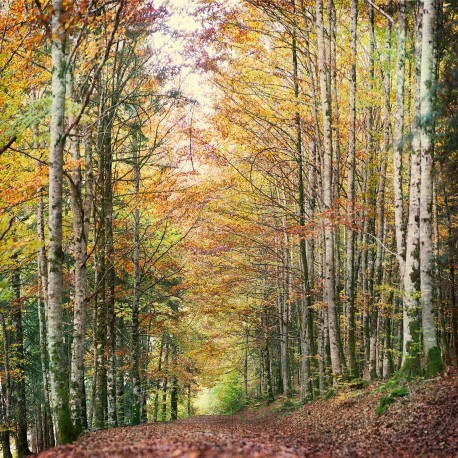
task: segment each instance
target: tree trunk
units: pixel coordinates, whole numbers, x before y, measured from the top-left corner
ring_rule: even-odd
[[[406,248],[404,282],[403,323],[403,347],[402,372],[409,376],[417,375],[420,369],[419,350],[418,297],[420,288],[419,281],[419,223],[420,201],[420,176],[421,172],[420,163],[419,111],[420,105],[419,82],[419,64],[421,57],[421,10],[417,20],[417,28],[415,54],[416,60],[416,75],[414,101],[414,122],[412,136],[412,147],[410,163],[409,210],[406,237]]]
[[[11,312],[13,330],[11,342],[14,350],[14,368],[18,375],[13,386],[14,388],[16,421],[16,444],[17,454],[19,458],[32,453],[29,449],[27,439],[27,431],[28,427],[27,422],[26,392],[25,379],[25,360],[23,336],[22,311],[20,273],[17,267],[12,271],[12,285],[14,301],[12,305],[12,314]]]
[[[139,343],[139,311],[140,289],[140,269],[139,265],[140,253],[140,215],[138,205],[136,205],[133,214],[134,223],[133,232],[134,241],[133,254],[133,286],[132,309],[131,359],[131,375],[130,373],[132,388],[132,413],[131,424],[137,424],[140,422],[140,388],[139,363],[139,356],[140,350]],[[134,183],[134,193],[138,195],[140,183],[140,166],[138,138],[138,132],[133,132],[133,161]]]
[[[326,56],[323,19],[323,4],[322,0],[317,0],[316,7],[316,13],[318,49],[318,63],[319,69],[323,130],[323,144],[324,148],[323,157],[323,178],[322,183],[324,212],[331,212],[333,208],[332,187],[332,131],[331,126],[332,122],[328,80],[329,70],[326,65],[327,61]],[[333,222],[331,216],[324,216],[323,220],[324,230],[324,250],[325,254],[324,277],[324,299],[327,307],[329,330],[329,337],[331,361],[333,376],[333,381],[336,385],[341,372],[341,363],[339,349],[337,321],[337,314],[335,296],[334,255]]]
[[[168,378],[167,374],[169,369],[168,365],[169,353],[169,340],[167,335],[166,338],[166,342],[165,355],[164,364],[165,374],[166,374],[163,379],[162,388],[162,398],[161,421],[165,422],[167,418],[167,392]]]
[[[156,390],[154,403],[153,414],[153,421],[156,422],[158,417],[159,397],[160,381],[159,377],[156,383]],[[161,340],[160,350],[159,354],[158,363],[158,374],[160,374],[162,369],[162,358],[164,350],[165,342],[165,336],[163,333]]]
[[[95,265],[95,282],[96,288],[94,322],[95,335],[94,340],[94,363],[93,388],[93,399],[92,428],[101,429],[105,428],[107,398],[106,367],[107,323],[106,288],[107,283],[106,270],[106,179],[107,143],[111,142],[109,135],[109,128],[106,119],[100,119],[98,129],[98,150],[99,154],[98,169],[98,187],[96,197],[100,196],[95,208],[97,211],[94,219],[97,225],[97,239]],[[102,110],[105,105],[104,100],[105,96],[102,92],[99,110]]]
[[[436,16],[435,0],[424,0],[423,7],[422,45],[421,62],[420,95],[420,126],[421,160],[420,211],[420,272],[423,340],[424,350],[426,358],[426,371],[429,377],[441,371],[443,366],[440,350],[437,344],[435,322],[433,312],[432,296],[434,267],[432,247],[432,207],[433,173],[434,125],[434,105],[436,90],[436,84],[434,58],[436,51],[435,26]]]
[[[115,281],[116,277],[114,259],[113,220],[113,196],[112,157],[113,153],[111,145],[111,135],[109,135],[106,144],[106,171],[105,180],[106,213],[105,217],[106,235],[106,283],[107,331],[107,423],[108,427],[113,427],[117,425],[116,410],[116,360],[115,356],[116,344],[116,336],[115,325],[116,321],[115,306]],[[110,121],[109,130],[113,126]]]
[[[63,333],[62,303],[63,297],[63,274],[62,261],[63,257],[62,242],[63,162],[66,80],[65,43],[64,15],[62,0],[52,0],[52,43],[51,47],[52,69],[52,84],[51,88],[52,96],[50,140],[49,189],[49,219],[48,288],[48,343],[52,401],[53,409],[57,425],[57,443],[62,444],[72,441],[75,437],[72,425],[69,404],[68,379],[68,373],[65,361]]]
[[[191,400],[192,402],[191,395],[191,383],[189,382],[187,386],[187,413],[188,417],[190,417],[192,413],[192,405]]]
[[[172,367],[173,373],[171,377],[170,398],[170,418],[172,421],[177,420],[178,416],[178,384],[177,377],[175,373],[177,369],[176,365],[177,363],[177,347],[176,342],[174,336],[171,343],[171,349]]]
[[[83,193],[82,173],[80,163],[80,142],[75,128],[73,132],[74,136],[71,147],[72,159],[76,165],[72,171],[72,179],[70,183],[70,202],[72,211],[73,243],[75,263],[74,272],[74,307],[73,330],[70,393],[70,400],[71,414],[75,432],[78,436],[87,424],[87,420],[83,415],[83,404],[85,400],[83,394],[84,377],[85,331],[88,288],[87,283],[87,250],[89,234],[90,217],[92,202],[92,187],[93,183],[92,160],[92,152],[90,146],[89,133],[85,138],[85,192]],[[74,101],[73,80],[68,85],[69,98]],[[69,116],[69,123],[73,122],[73,116]]]
[[[375,269],[376,283],[380,289],[388,277],[383,268],[383,262],[384,252],[382,244],[386,230],[385,209],[385,194],[387,163],[392,137],[391,132],[391,105],[390,101],[391,87],[391,62],[392,30],[391,21],[387,19],[386,28],[385,51],[385,63],[383,71],[383,152],[378,191],[377,232],[377,238],[379,241],[377,245]],[[385,334],[383,338],[385,347],[381,365],[380,376],[385,377],[391,375],[393,369],[392,358],[391,335],[387,334],[391,331],[390,317],[387,310],[381,320],[383,329]],[[383,302],[383,294],[379,290],[376,295],[376,302]],[[388,1],[387,7],[391,9],[391,0]]]
[[[358,371],[356,357],[355,320],[355,233],[353,227],[355,224],[355,173],[356,163],[355,159],[356,145],[356,84],[357,80],[356,69],[357,35],[358,0],[352,0],[350,6],[351,21],[350,26],[350,54],[351,58],[350,83],[350,93],[349,112],[350,118],[349,135],[348,158],[348,176],[347,185],[349,221],[350,227],[347,228],[346,255],[346,269],[345,288],[347,300],[348,351],[350,371],[352,377],[358,377]]]
[[[2,335],[3,351],[3,375],[0,377],[1,381],[1,389],[3,421],[2,436],[1,434],[2,442],[2,448],[5,458],[12,458],[10,446],[10,433],[13,428],[12,421],[12,398],[10,372],[10,362],[9,357],[10,353],[9,344],[9,337],[7,333],[7,329],[3,313],[0,313],[0,322]]]
[[[396,107],[394,117],[393,150],[393,176],[394,198],[394,215],[397,259],[399,263],[401,283],[402,286],[404,275],[405,244],[404,237],[403,200],[402,179],[402,160],[404,145],[404,98],[405,76],[406,38],[406,0],[400,0],[398,4],[398,15],[396,27],[397,60],[396,67]]]
[[[44,211],[43,188],[39,187],[37,191],[38,195],[37,212],[37,234],[40,245],[38,256],[38,309],[39,331],[40,353],[40,358],[43,386],[44,401],[43,418],[45,423],[44,446],[46,448],[53,447],[55,444],[53,422],[51,406],[49,394],[49,375],[47,367],[48,360],[46,330],[47,314],[47,286],[48,282],[47,275],[47,263],[45,243],[45,230]]]
[[[307,257],[307,250],[305,237],[305,233],[299,235],[299,251],[301,264],[304,299],[300,302],[302,305],[302,321],[299,325],[300,329],[301,365],[300,373],[301,395],[301,399],[304,400],[308,394],[308,387],[310,380],[309,362],[311,346],[310,341],[310,332],[307,332],[311,318],[310,306],[311,306],[309,287],[309,271]],[[296,103],[295,122],[296,133],[295,158],[297,163],[298,175],[299,211],[299,224],[301,228],[305,228],[306,208],[306,200],[304,182],[304,172],[302,142],[302,133],[301,120],[299,108],[299,82],[298,67],[296,26],[292,34],[292,55],[294,95]],[[295,13],[295,1],[293,0],[293,7]]]

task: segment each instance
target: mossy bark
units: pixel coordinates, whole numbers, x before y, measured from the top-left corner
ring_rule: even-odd
[[[436,76],[435,61],[437,56],[435,31],[436,21],[436,0],[424,0],[423,5],[422,44],[420,90],[420,98],[421,104],[420,117],[421,157],[420,216],[420,267],[422,318],[424,351],[426,355],[426,371],[433,375],[442,369],[442,360],[440,351],[437,344],[435,317],[433,311],[433,273],[434,269],[432,235],[432,207],[433,173],[434,125],[435,113],[434,106],[436,95]]]
[[[63,185],[63,156],[65,139],[64,134],[66,83],[65,32],[63,17],[64,13],[62,0],[53,0],[52,5],[52,85],[51,90],[52,96],[50,138],[49,179],[49,244],[48,267],[48,340],[49,362],[53,411],[57,426],[57,440],[59,444],[71,442],[75,437],[70,414],[68,380],[68,369],[65,361],[63,331],[63,280],[62,219]]]
[[[414,317],[412,317],[409,323],[409,333],[411,338],[405,347],[405,353],[403,356],[403,362],[399,374],[404,377],[408,379],[418,376],[421,372],[420,355],[419,328],[417,319]]]
[[[440,348],[436,346],[437,347],[430,348],[426,356],[425,373],[426,377],[432,377],[436,375],[441,372],[444,368],[444,364],[442,358]]]

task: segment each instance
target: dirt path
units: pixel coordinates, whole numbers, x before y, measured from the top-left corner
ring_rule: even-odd
[[[413,382],[407,385],[409,395],[396,399],[381,416],[375,413],[382,396],[386,396],[391,388],[384,391],[377,388],[359,391],[343,391],[329,400],[322,399],[308,404],[286,416],[274,410],[275,405],[246,409],[235,416],[201,416],[169,423],[147,424],[88,433],[72,444],[48,450],[40,454],[39,458],[70,457],[87,458],[146,457],[176,458],[263,457],[365,458],[369,457],[394,458],[440,457],[445,458],[458,457],[458,373],[454,372],[445,377],[439,377],[433,380]],[[274,404],[278,407],[282,404],[279,398]]]
[[[237,417],[223,416],[200,416],[189,419],[165,424],[147,424],[134,427],[119,428],[91,433],[84,436],[76,443],[43,452],[37,456],[41,458],[62,457],[114,457],[158,457],[165,458],[172,457],[195,458],[231,457],[286,457],[321,456],[307,443],[306,438],[289,434],[285,430],[274,429],[266,422],[244,419],[242,415]]]

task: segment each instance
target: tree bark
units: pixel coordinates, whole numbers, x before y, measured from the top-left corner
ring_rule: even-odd
[[[176,368],[177,360],[177,346],[176,342],[175,337],[172,337],[171,346],[171,350],[172,368],[173,372],[171,377],[170,398],[170,420],[172,421],[177,420],[178,416],[178,382],[176,374],[177,366]]]
[[[52,401],[53,409],[57,425],[57,443],[63,444],[71,441],[75,438],[70,415],[67,369],[65,362],[63,332],[62,302],[63,298],[63,271],[62,262],[63,258],[62,241],[63,162],[66,82],[65,41],[65,30],[63,26],[63,18],[64,14],[62,0],[52,0],[52,41],[51,48],[52,70],[52,84],[51,88],[52,96],[50,140],[49,189],[49,219],[48,288],[48,345]]]
[[[132,309],[131,358],[131,375],[130,373],[132,388],[132,416],[131,420],[132,424],[138,424],[140,421],[140,391],[139,356],[140,352],[139,329],[139,311],[140,289],[140,267],[139,263],[140,255],[140,212],[137,204],[133,213],[134,226],[133,229],[134,242],[133,253],[133,286]],[[133,161],[134,183],[134,194],[138,195],[140,187],[140,160],[139,155],[138,132],[133,132]]]
[[[418,298],[420,289],[419,280],[419,227],[421,166],[420,161],[420,143],[419,130],[420,122],[419,111],[420,105],[419,82],[419,64],[421,57],[421,9],[417,21],[417,27],[415,53],[416,61],[416,75],[414,101],[414,122],[412,134],[412,147],[410,163],[409,210],[406,237],[406,249],[404,278],[403,325],[403,345],[402,372],[410,376],[417,375],[420,369],[419,350]]]
[[[355,318],[355,233],[353,227],[355,224],[355,174],[356,162],[355,158],[356,146],[356,85],[357,81],[356,68],[357,36],[358,0],[352,0],[350,6],[350,54],[351,58],[349,116],[350,116],[348,155],[348,170],[347,187],[349,219],[349,227],[347,228],[346,253],[346,267],[345,288],[347,300],[348,352],[351,377],[358,377],[358,371],[356,357]]]
[[[70,403],[72,419],[76,435],[79,435],[87,425],[83,405],[85,401],[83,394],[84,376],[85,332],[88,289],[87,280],[87,249],[88,243],[93,189],[92,154],[89,133],[85,136],[85,184],[83,193],[83,180],[80,162],[80,149],[79,132],[75,127],[72,132],[74,136],[71,146],[72,161],[76,164],[72,171],[72,179],[70,183],[70,202],[72,211],[73,243],[75,264],[74,271],[74,309],[70,392]],[[74,99],[73,81],[69,82],[68,89],[70,100]],[[74,120],[72,114],[68,121],[72,124]]]
[[[424,0],[423,5],[422,47],[421,60],[420,97],[421,102],[420,109],[421,174],[420,195],[420,232],[419,236],[420,250],[420,272],[423,340],[424,350],[426,358],[426,371],[429,377],[441,371],[443,366],[440,350],[437,344],[435,321],[433,313],[432,293],[433,287],[433,275],[434,267],[432,245],[432,208],[433,174],[434,124],[434,105],[436,90],[436,84],[434,58],[436,51],[435,26],[436,16],[436,6],[434,0]]]
[[[323,178],[322,182],[324,210],[325,214],[323,218],[325,259],[324,272],[324,299],[327,305],[331,362],[333,375],[333,381],[335,385],[341,373],[341,362],[339,350],[337,315],[335,296],[334,253],[333,226],[332,218],[327,214],[333,210],[332,181],[332,126],[329,86],[328,82],[329,74],[329,68],[327,68],[326,49],[326,44],[324,36],[323,7],[323,0],[316,0],[316,14],[318,49],[318,60],[323,129]]]
[[[12,346],[14,349],[14,368],[17,373],[17,377],[13,385],[14,389],[13,392],[15,397],[16,429],[16,444],[17,454],[19,458],[32,453],[28,447],[27,436],[27,431],[28,427],[27,422],[26,390],[25,381],[25,359],[23,333],[22,316],[21,286],[20,279],[20,272],[18,268],[14,268],[12,275],[13,302],[11,315],[13,328],[12,339]]]
[[[404,278],[405,248],[404,229],[403,206],[402,171],[402,160],[404,145],[404,99],[405,77],[406,39],[406,0],[400,0],[398,4],[398,15],[396,29],[397,60],[396,65],[396,105],[394,117],[393,148],[393,178],[394,200],[394,214],[396,245],[396,251],[400,270],[401,286]]]
[[[55,443],[54,435],[53,418],[50,399],[49,378],[49,374],[47,366],[48,360],[46,329],[48,300],[47,299],[48,280],[47,273],[47,262],[45,242],[45,229],[44,212],[43,189],[41,186],[37,189],[38,198],[37,209],[37,234],[40,245],[38,256],[38,311],[39,327],[40,357],[43,385],[44,403],[43,416],[45,424],[44,444],[45,448],[53,447]]]
[[[2,399],[3,426],[1,435],[2,441],[2,448],[5,458],[12,458],[12,455],[10,445],[10,435],[13,427],[12,422],[12,397],[11,388],[10,365],[9,354],[10,356],[9,343],[9,339],[4,314],[0,312],[0,323],[2,335],[3,353],[3,374],[0,378],[2,391],[1,395]]]

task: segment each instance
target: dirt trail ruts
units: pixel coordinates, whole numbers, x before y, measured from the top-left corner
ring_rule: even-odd
[[[166,458],[170,457],[195,458],[230,457],[282,457],[329,456],[314,449],[303,435],[295,435],[282,428],[273,428],[269,422],[257,421],[239,416],[198,416],[190,419],[167,423],[145,424],[133,427],[118,428],[86,434],[75,443],[45,451],[38,455],[40,458],[87,457],[95,458],[100,457],[157,457]]]

